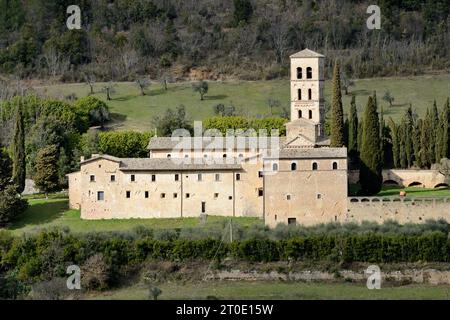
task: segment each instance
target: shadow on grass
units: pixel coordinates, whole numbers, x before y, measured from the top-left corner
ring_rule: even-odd
[[[14,221],[8,229],[12,230],[19,229],[31,224],[37,226],[43,224],[49,223],[61,217],[62,217],[63,213],[68,210],[68,200],[58,200],[54,201],[46,202],[30,205],[28,209]]]
[[[367,96],[372,94],[372,92],[368,90],[362,89],[358,90],[355,90],[349,91],[349,96],[353,95],[357,96],[362,95]]]
[[[224,99],[228,97],[228,95],[221,94],[223,95],[208,95],[204,97],[204,100],[220,100]]]
[[[115,98],[114,98],[111,100],[117,101],[121,101],[121,102],[130,100],[136,98],[136,95],[124,95],[126,96],[122,96]]]

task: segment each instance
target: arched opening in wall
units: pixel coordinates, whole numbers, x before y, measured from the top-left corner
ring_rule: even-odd
[[[312,77],[312,69],[313,68],[309,67],[307,69],[307,79],[311,79]]]
[[[302,110],[298,110],[298,118],[302,118]]]
[[[441,188],[445,189],[446,188],[450,188],[450,186],[446,183],[440,183],[435,186],[433,187],[436,188]]]
[[[303,68],[299,67],[297,69],[297,79],[302,79],[302,69]]]
[[[298,89],[298,100],[302,100],[302,94],[301,89]]]
[[[407,186],[410,187],[419,187],[423,186],[423,184],[419,182],[416,181],[411,183]]]
[[[227,154],[223,154],[223,158],[227,158]]]
[[[297,164],[295,163],[291,163],[291,171],[293,171],[297,170]]]
[[[275,162],[272,166],[272,171],[278,171],[278,164],[276,163]]]
[[[338,165],[337,162],[333,162],[332,167],[333,170],[337,170],[338,169]]]
[[[312,166],[312,170],[314,170],[314,171],[318,169],[318,164],[315,162],[313,162]]]
[[[400,185],[397,181],[388,179],[388,180],[383,181],[383,185],[388,186],[400,186]]]
[[[309,110],[308,114],[308,118],[311,119],[312,119],[312,110]]]

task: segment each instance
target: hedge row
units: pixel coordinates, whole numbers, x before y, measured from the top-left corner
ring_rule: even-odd
[[[266,135],[271,135],[271,129],[279,129],[279,136],[285,136],[286,132],[285,124],[288,120],[281,118],[274,118],[252,119],[248,119],[243,117],[237,116],[227,116],[223,117],[214,117],[203,120],[203,130],[212,129],[216,129],[220,131],[223,135],[227,135],[227,130],[242,130],[246,131],[250,129],[254,129],[258,135],[259,130],[266,130]]]
[[[22,274],[23,278],[36,277],[46,272],[45,268],[61,269],[70,264],[82,265],[91,256],[100,252],[111,266],[117,267],[137,264],[147,259],[170,260],[174,261],[223,259],[229,257],[236,259],[257,262],[264,262],[286,260],[317,260],[373,262],[415,262],[419,261],[436,262],[450,262],[450,240],[445,234],[438,232],[417,236],[389,236],[373,234],[349,236],[318,236],[300,237],[279,241],[264,239],[257,239],[238,241],[231,243],[222,243],[218,240],[206,239],[193,241],[189,240],[159,241],[151,238],[129,239],[118,237],[107,237],[103,235],[77,236],[56,232],[43,232],[34,237],[24,238],[16,238],[0,237],[0,271],[15,270]]]

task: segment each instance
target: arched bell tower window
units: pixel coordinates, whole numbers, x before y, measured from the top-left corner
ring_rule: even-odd
[[[275,162],[272,166],[272,171],[278,171],[278,164],[276,163]]]
[[[295,163],[291,163],[291,171],[295,171],[297,168],[297,164]]]
[[[297,79],[302,79],[302,69],[303,68],[299,67],[297,69]]]
[[[312,90],[310,89],[308,89],[308,99],[311,100],[312,100]]]
[[[311,119],[312,119],[312,110],[309,110],[308,113],[308,118]]]
[[[314,170],[314,171],[318,169],[318,165],[317,162],[313,162],[312,166],[312,170]]]
[[[338,169],[338,165],[337,162],[333,162],[332,166],[333,170],[337,170]]]
[[[301,100],[302,98],[302,94],[301,89],[298,89],[298,100]]]
[[[309,67],[307,69],[307,79],[312,79],[312,69],[313,68]]]
[[[302,118],[302,110],[298,110],[298,118]]]

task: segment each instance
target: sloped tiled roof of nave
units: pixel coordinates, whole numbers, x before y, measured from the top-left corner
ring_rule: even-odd
[[[227,150],[230,142],[225,137],[210,138],[208,137],[199,137],[199,141],[195,141],[196,138],[190,137],[179,138],[175,137],[153,137],[150,141],[147,148],[149,150],[172,150],[177,147],[181,147],[183,142],[184,150],[189,149],[194,149],[201,142],[201,149],[211,150],[221,148]],[[286,142],[286,137],[278,137],[278,142],[274,139],[267,138],[267,147],[260,142],[257,137],[235,137],[231,142],[234,150],[251,149],[260,146],[264,149],[278,147]]]
[[[242,167],[239,161],[234,161],[233,158],[186,158],[175,159],[161,158],[119,158],[107,155],[97,155],[81,163],[81,165],[91,162],[103,159],[110,161],[119,163],[119,170],[133,170],[137,171],[141,170],[152,171],[178,171],[201,170],[222,170],[241,169]]]
[[[291,55],[290,57],[293,58],[314,58],[318,57],[322,58],[326,57],[324,55],[320,54],[309,49],[305,49],[303,50],[298,52]]]

